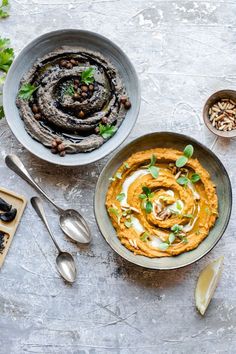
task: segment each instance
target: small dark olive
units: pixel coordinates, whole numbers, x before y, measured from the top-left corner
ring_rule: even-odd
[[[88,87],[84,85],[82,85],[81,88],[82,92],[87,92],[88,91]]]
[[[73,98],[74,100],[78,100],[80,97],[81,96],[77,93],[74,93]]]
[[[34,116],[36,120],[40,120],[41,118],[41,114],[40,113],[36,113]]]
[[[73,66],[69,61],[66,65],[67,70],[68,69],[72,69],[73,67]]]
[[[58,152],[56,148],[51,148],[51,153],[56,154],[58,153],[56,152]]]
[[[57,138],[54,140],[58,143],[56,144],[61,144],[62,142],[63,141],[59,138]]]
[[[131,108],[131,102],[128,100],[127,100],[124,105],[125,109],[127,110]]]
[[[74,83],[74,90],[77,91],[78,89],[78,85],[75,85]]]
[[[62,142],[61,144],[59,144],[57,148],[59,152],[61,152],[65,150],[65,146]]]
[[[85,113],[81,110],[78,115],[79,117],[79,118],[83,119],[85,117]]]
[[[73,66],[76,65],[76,61],[73,59],[71,59],[70,62]]]
[[[62,157],[63,157],[67,154],[66,153],[64,150],[62,151],[58,154]]]
[[[67,63],[67,61],[65,60],[61,60],[60,63],[61,68],[62,67],[66,67]]]
[[[89,86],[89,90],[92,91],[94,90],[94,87],[91,83]]]
[[[104,117],[101,119],[103,124],[108,124],[108,118],[106,117]]]
[[[127,100],[127,96],[121,96],[120,101],[122,104],[125,104]]]
[[[75,64],[73,65],[78,66],[79,63],[78,60],[75,60]]]
[[[53,140],[51,144],[52,148],[56,148],[57,146],[57,144],[56,140]]]
[[[74,80],[74,85],[78,85],[77,86],[79,85],[79,80],[77,79]]]
[[[33,104],[32,109],[33,113],[38,113],[39,111],[39,109],[37,105],[35,104]]]

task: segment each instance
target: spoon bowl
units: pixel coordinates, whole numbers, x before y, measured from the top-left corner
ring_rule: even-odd
[[[73,209],[66,209],[68,210],[63,210],[60,214],[60,225],[65,234],[75,241],[81,243],[86,244],[90,242],[91,240],[91,234],[89,229],[85,221],[79,212]]]
[[[65,280],[71,283],[72,283],[75,281],[76,277],[76,270],[74,260],[71,254],[67,252],[62,252],[60,253],[59,253],[56,259],[57,270]]]

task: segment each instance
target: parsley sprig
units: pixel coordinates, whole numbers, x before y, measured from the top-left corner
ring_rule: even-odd
[[[9,16],[10,5],[8,0],[2,0],[2,3],[0,7],[0,18],[5,18]]]
[[[105,139],[107,139],[113,136],[117,130],[117,127],[113,126],[108,124],[109,125],[104,125],[100,123],[99,126],[99,134]]]
[[[35,84],[26,83],[24,84],[20,87],[20,89],[18,93],[18,97],[21,99],[25,100],[29,100],[32,96],[34,92],[38,89],[38,86],[33,85]]]
[[[92,84],[94,81],[94,68],[91,67],[85,70],[81,73],[81,82],[87,85]]]

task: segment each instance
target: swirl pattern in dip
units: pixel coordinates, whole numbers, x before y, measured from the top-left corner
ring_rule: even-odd
[[[53,148],[51,152],[58,153],[55,141],[61,144],[62,150],[68,153],[88,152],[99,147],[114,134],[126,115],[126,109],[130,109],[130,103],[126,99],[126,92],[118,73],[111,63],[98,53],[75,47],[63,47],[52,52],[37,60],[30,71],[22,78],[21,87],[29,84],[36,88],[31,98],[25,99],[18,95],[16,102],[28,133],[35,139],[47,147]],[[82,81],[82,75],[87,70],[93,70],[93,79],[90,84]],[[106,131],[108,127],[108,133],[101,133],[101,128]]]
[[[215,222],[218,214],[218,201],[215,186],[211,180],[210,176],[197,159],[189,158],[184,167],[180,168],[176,167],[175,162],[181,157],[182,152],[172,149],[156,148],[156,149],[139,152],[132,155],[117,171],[113,178],[108,190],[106,200],[106,206],[113,225],[122,244],[136,254],[152,257],[174,256],[195,248],[206,238]],[[155,155],[154,172],[150,168],[150,161]]]

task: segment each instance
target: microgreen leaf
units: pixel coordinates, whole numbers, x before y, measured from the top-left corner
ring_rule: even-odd
[[[132,227],[132,222],[130,221],[126,221],[125,220],[124,225],[128,228]]]
[[[176,162],[176,166],[179,168],[183,167],[188,161],[188,158],[186,156],[182,156],[178,158]]]
[[[194,173],[191,177],[191,179],[190,179],[192,183],[196,183],[197,182],[201,179],[199,175],[200,174]]]
[[[148,198],[151,193],[151,189],[145,186],[143,186],[142,189],[144,193]]]
[[[169,236],[169,243],[171,244],[175,241],[175,237],[176,238],[174,233],[170,233]]]
[[[193,215],[191,214],[184,214],[183,217],[188,218],[193,218]]]
[[[141,199],[146,199],[148,197],[144,194],[140,194],[139,197]]]
[[[183,226],[181,225],[176,224],[171,227],[171,231],[172,231],[176,234],[180,232],[183,228]]]
[[[85,70],[81,73],[81,82],[87,85],[88,85],[94,82],[94,68],[91,67]]]
[[[149,233],[146,231],[140,236],[140,240],[144,242],[146,242],[147,241],[149,237]]]
[[[124,164],[125,169],[129,169],[130,167],[128,163],[126,161]]]
[[[156,156],[153,154],[151,157],[150,164],[149,163],[148,167],[154,166],[156,162]]]
[[[126,196],[125,193],[121,193],[117,195],[116,198],[117,200],[121,202],[125,197]]]
[[[169,243],[163,242],[161,244],[160,242],[159,249],[160,249],[164,251],[169,247]]]
[[[177,183],[181,185],[187,185],[187,184],[189,180],[187,177],[180,177],[177,179]]]
[[[146,214],[147,212],[148,214],[152,212],[153,207],[152,202],[148,200],[145,205]]]
[[[178,210],[182,210],[182,206],[179,200],[176,202],[176,207]]]
[[[189,158],[188,159],[192,157],[194,150],[193,146],[191,145],[187,145],[184,150],[183,152],[185,157]]]
[[[108,209],[109,213],[110,213],[114,214],[117,218],[118,224],[120,223],[120,219],[121,217],[119,212],[117,208],[111,207]]]
[[[1,50],[5,48],[10,45],[10,40],[6,38],[0,38],[0,48]]]
[[[113,136],[117,130],[118,129],[114,126],[107,124],[109,125],[104,125],[100,123],[99,126],[99,134],[105,139],[109,138]]]
[[[2,5],[0,7],[0,18],[5,18],[9,16],[10,5],[8,0],[2,0]]]
[[[34,85],[34,84],[32,85],[28,83],[24,84],[23,84],[20,89],[18,95],[18,97],[25,100],[29,100],[33,94],[33,93],[39,88]]]
[[[156,179],[157,177],[158,179],[159,172],[159,168],[158,168],[155,166],[152,166],[148,167],[148,170],[152,176],[152,177]]]

